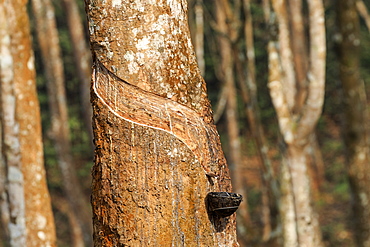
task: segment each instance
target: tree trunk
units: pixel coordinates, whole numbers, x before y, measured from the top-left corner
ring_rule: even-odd
[[[354,231],[356,240],[358,246],[370,246],[370,223],[368,219],[370,218],[370,207],[368,198],[370,198],[370,166],[369,120],[364,82],[360,79],[360,37],[359,20],[356,8],[356,0],[350,0],[346,1],[340,0],[337,5],[337,17],[338,25],[341,36],[341,41],[339,45],[340,75],[343,87],[344,105],[344,116],[343,134],[347,152],[348,175],[353,199]]]
[[[357,10],[362,18],[364,20],[367,27],[370,32],[370,16],[366,6],[364,2],[365,1],[359,0],[356,1],[356,6]]]
[[[303,146],[288,145],[287,154],[287,162],[291,176],[292,192],[294,198],[295,224],[297,232],[299,246],[322,246],[321,237],[318,219],[313,209],[311,193],[310,180],[307,170],[307,165],[306,154]]]
[[[215,6],[217,25],[219,33],[218,38],[220,57],[220,68],[223,82],[227,88],[226,105],[226,119],[227,123],[228,145],[229,160],[234,189],[238,193],[243,194],[246,199],[246,191],[243,185],[243,179],[241,151],[239,131],[237,101],[237,96],[235,84],[233,51],[231,41],[229,40],[236,36],[232,34],[237,31],[232,29],[227,25],[233,21],[226,15],[232,11],[227,1],[216,1]],[[245,242],[246,242],[248,232],[247,230],[248,226],[252,226],[247,203],[246,203],[241,206],[237,216],[240,217],[240,223],[238,227],[239,238]]]
[[[50,198],[46,183],[45,172],[43,161],[43,151],[40,112],[36,90],[36,80],[33,51],[32,50],[28,16],[26,7],[27,1],[20,0],[14,1],[7,1],[7,18],[10,31],[11,29],[11,49],[14,65],[13,70],[14,76],[13,81],[16,98],[16,118],[19,125],[20,163],[22,166],[22,172],[24,180],[25,210],[25,214],[27,234],[26,240],[27,246],[56,246],[56,241],[54,221],[52,211]]]
[[[204,47],[204,25],[203,4],[203,0],[196,0],[195,9],[195,43],[195,51],[199,68],[201,72],[202,76],[206,75],[205,74],[205,68]]]
[[[210,105],[206,96],[205,85],[197,66],[187,24],[186,1],[166,1],[142,2],[138,1],[86,1],[90,32],[90,40],[94,58],[94,67],[92,88],[93,124],[95,139],[95,164],[93,168],[93,192],[92,197],[94,228],[94,246],[138,246],[142,245],[165,246],[197,245],[202,246],[237,246],[235,227],[235,216],[221,217],[211,211],[207,211],[205,199],[208,192],[232,191],[226,163],[212,118]]]
[[[21,154],[19,136],[19,124],[16,118],[16,97],[14,81],[14,60],[11,51],[11,32],[7,17],[11,18],[14,13],[9,2],[2,1],[0,5],[0,58],[0,88],[1,118],[2,146],[1,155],[4,160],[7,172],[6,183],[7,203],[9,214],[8,224],[9,234],[10,246],[26,246],[26,240],[27,236],[26,227],[25,202],[24,185],[24,180],[22,172]]]
[[[69,34],[70,34],[74,57],[74,62],[77,70],[77,74],[80,82],[81,108],[84,123],[88,134],[90,143],[92,149],[93,147],[92,119],[92,110],[90,102],[90,85],[91,63],[91,55],[88,47],[82,20],[81,19],[77,3],[75,0],[63,0],[64,7],[67,18]]]
[[[287,3],[289,28],[290,36],[295,38],[290,40],[290,45],[292,54],[292,61],[294,66],[295,82],[295,98],[293,112],[299,112],[304,105],[307,94],[307,80],[306,80],[308,69],[309,60],[308,53],[306,29],[306,25],[304,21],[304,17],[302,11],[302,0],[288,0]],[[310,143],[306,146],[307,164],[308,164],[309,176],[311,177],[313,193],[317,196],[319,195],[319,187],[320,181],[324,179],[318,175],[323,175],[316,169],[322,163],[320,150],[317,147],[316,134],[314,131],[309,139]]]
[[[70,208],[70,204],[68,202],[65,197],[60,196],[53,194],[52,197],[52,202],[55,209],[68,216],[68,223],[70,227],[69,232],[70,230],[71,246],[78,247],[83,247],[84,245],[83,239],[81,238],[82,234],[80,226],[75,214],[74,215],[73,209]]]
[[[262,186],[267,186],[267,188],[262,188],[262,198],[263,204],[267,207],[264,207],[264,230],[262,239],[265,241],[269,240],[271,236],[271,228],[276,226],[276,220],[271,220],[270,212],[278,211],[280,194],[276,176],[270,158],[268,154],[269,150],[269,146],[266,140],[265,133],[262,127],[260,115],[260,111],[257,100],[257,90],[256,73],[253,30],[252,16],[250,4],[250,0],[243,0],[243,9],[245,17],[244,28],[245,52],[247,72],[245,76],[238,64],[242,64],[237,57],[238,51],[234,52],[236,59],[237,70],[240,75],[238,80],[241,94],[244,104],[244,110],[247,117],[250,132],[254,140],[259,157],[261,162],[262,178],[264,181]]]
[[[3,131],[4,127],[3,118],[1,117],[3,113],[2,97],[3,99],[2,90],[0,92],[0,97],[1,103],[0,108],[1,112],[0,117],[0,153],[1,151],[0,160],[0,191],[1,195],[0,200],[1,225],[2,229],[0,238],[1,236],[8,244],[10,239],[10,230],[8,226],[10,221],[10,215],[7,186],[8,182],[7,175],[7,167],[6,158],[4,154],[5,147],[4,144],[4,135]],[[10,83],[6,80],[11,81],[13,78],[13,63],[12,58],[10,52],[10,36],[9,31],[8,24],[6,20],[6,13],[4,3],[4,1],[0,1],[0,33],[1,37],[3,37],[0,41],[0,84],[1,90],[4,83]],[[9,58],[8,61],[3,58]]]
[[[318,0],[308,1],[308,20],[310,45],[308,57],[310,65],[304,79],[307,83],[298,82],[295,63],[301,63],[299,59],[294,59],[294,54],[303,49],[291,44],[295,42],[294,35],[288,27],[293,26],[296,31],[298,22],[292,25],[289,21],[286,2],[273,0],[272,4],[277,18],[277,23],[271,22],[271,31],[276,31],[273,25],[278,25],[278,34],[271,32],[271,39],[268,46],[269,58],[269,85],[270,93],[278,118],[280,130],[287,148],[283,150],[284,160],[282,168],[281,179],[282,194],[280,211],[283,229],[284,246],[323,246],[317,216],[312,205],[310,181],[307,172],[307,145],[311,145],[310,136],[314,133],[314,129],[321,113],[324,96],[325,72],[325,57],[326,53],[325,40],[324,14],[322,1]],[[305,88],[301,97],[299,90],[304,86]]]
[[[87,199],[83,194],[73,164],[73,160],[71,152],[71,145],[69,139],[69,135],[68,116],[64,83],[64,75],[59,44],[59,40],[55,21],[54,10],[50,0],[32,0],[32,7],[36,22],[36,29],[46,75],[49,104],[51,116],[51,137],[53,140],[57,155],[58,164],[60,168],[63,180],[64,191],[72,209],[78,221],[83,233],[82,237],[87,246],[91,246],[92,241],[91,236],[92,228],[90,208],[87,203]]]

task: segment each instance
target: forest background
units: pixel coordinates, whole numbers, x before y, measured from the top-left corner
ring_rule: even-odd
[[[237,60],[241,60],[242,70],[247,70],[245,53],[237,53],[245,50],[246,43],[244,25],[248,20],[252,20],[255,58],[256,97],[260,115],[260,119],[269,149],[267,154],[271,162],[275,174],[279,174],[283,145],[276,114],[268,88],[268,52],[267,47],[271,37],[270,25],[266,22],[264,9],[266,1],[239,1],[229,1],[229,9],[225,8],[228,29],[222,30],[217,22],[217,12],[214,1],[189,0],[189,24],[198,57],[198,62],[207,84],[208,95],[214,109],[215,117],[226,157],[232,160],[235,151],[232,147],[233,143],[228,126],[230,119],[226,114],[230,110],[227,97],[230,85],[225,82],[219,39],[225,36],[232,46],[240,48],[233,50],[234,63],[231,68],[235,73],[235,82],[232,86],[235,91],[237,122],[237,138],[240,143],[240,156],[237,166],[231,162],[232,175],[239,177],[232,180],[240,181],[241,188],[247,196],[244,201],[245,205],[242,216],[238,216],[238,232],[241,246],[278,246],[279,225],[276,221],[277,210],[274,206],[274,200],[258,150],[246,111],[245,100],[241,83],[244,71],[240,74]],[[326,70],[325,101],[323,111],[316,128],[317,146],[315,150],[315,162],[311,162],[309,172],[311,183],[313,202],[318,214],[323,241],[327,246],[356,246],[355,239],[357,228],[353,221],[352,203],[354,198],[348,177],[348,154],[343,135],[346,117],[344,110],[345,106],[343,100],[345,93],[341,82],[340,63],[341,49],[339,43],[341,36],[338,18],[341,10],[337,7],[338,1],[328,0],[323,2],[325,7],[326,42],[327,53]],[[63,1],[53,1],[64,70],[64,79],[68,108],[68,123],[73,167],[84,196],[85,204],[90,201],[91,169],[93,162],[93,152],[91,137],[91,131],[84,120],[85,114],[89,109],[83,108],[81,82],[75,60],[76,53],[73,47],[70,27],[66,17],[67,5],[63,5]],[[37,75],[37,90],[41,110],[45,164],[49,191],[51,196],[56,229],[58,246],[71,246],[79,232],[73,232],[76,226],[76,221],[67,202],[64,186],[63,176],[58,166],[58,158],[52,134],[52,110],[49,105],[47,82],[40,44],[37,38],[37,22],[30,3],[29,10]],[[370,94],[370,17],[363,11],[365,6],[370,6],[370,1],[357,1],[357,17],[359,21],[360,52],[358,54],[360,74],[365,87],[364,92],[368,99]],[[86,36],[82,41],[87,46],[86,14],[83,1],[77,1],[80,15],[80,21],[84,24]],[[247,19],[242,7],[250,3],[251,19]],[[369,101],[365,102],[365,108],[369,109]],[[305,13],[307,7],[305,2],[303,8]],[[367,124],[367,136],[369,132],[369,124]]]

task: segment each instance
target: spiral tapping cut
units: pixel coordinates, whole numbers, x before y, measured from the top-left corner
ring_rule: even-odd
[[[99,61],[95,61],[93,68],[93,89],[98,98],[117,116],[125,120],[139,125],[161,130],[166,132],[174,136],[183,142],[194,154],[202,166],[207,176],[213,177],[216,176],[217,167],[219,160],[224,160],[220,156],[220,147],[216,147],[218,142],[218,134],[215,125],[205,123],[202,117],[195,111],[186,106],[171,100],[143,90],[118,77],[110,71]]]

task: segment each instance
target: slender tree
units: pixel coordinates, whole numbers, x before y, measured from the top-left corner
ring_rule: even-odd
[[[76,0],[63,0],[63,3],[67,19],[68,26],[68,30],[71,38],[71,42],[73,50],[74,63],[76,66],[77,73],[80,84],[81,106],[81,110],[83,118],[90,140],[89,140],[92,147],[92,140],[93,136],[92,131],[92,110],[90,102],[90,81],[89,77],[91,73],[91,56],[90,52],[88,48],[88,43],[86,39],[85,31]]]
[[[197,59],[198,65],[202,75],[206,74],[205,73],[205,68],[204,47],[204,27],[203,0],[196,0],[195,9],[195,37],[194,41],[195,45],[195,51]]]
[[[3,131],[4,125],[2,117],[1,116],[0,123],[0,153],[1,151],[0,160],[0,191],[1,195],[0,200],[1,226],[3,230],[1,232],[1,236],[5,241],[9,242],[10,238],[10,233],[8,227],[10,219],[9,201],[7,195],[7,169],[6,158],[4,154],[4,135]],[[2,0],[0,3],[0,34],[3,38],[0,40],[0,53],[1,57],[0,62],[0,85],[2,89],[5,79],[5,82],[12,80],[13,76],[12,71],[13,62],[11,58],[10,51],[10,38],[8,26],[6,19],[6,14],[5,10],[4,1]],[[0,109],[1,109],[0,116],[4,115],[3,114],[3,109],[2,102]],[[2,95],[0,96],[1,103],[2,101],[4,96]],[[4,58],[9,58],[8,60],[4,60]]]
[[[368,29],[370,32],[370,16],[367,8],[364,2],[365,1],[359,0],[356,1],[356,6],[357,10],[362,18],[363,18]]]
[[[78,225],[81,229],[83,236],[80,236],[80,240],[78,246],[82,246],[84,241],[87,246],[90,246],[92,241],[91,216],[90,208],[84,195],[78,180],[73,161],[71,150],[71,144],[69,138],[69,127],[66,96],[64,81],[64,71],[59,44],[59,41],[55,18],[54,9],[50,0],[32,0],[32,8],[35,19],[38,43],[40,47],[47,84],[49,105],[51,116],[51,131],[49,132],[53,141],[57,156],[58,163],[63,180],[63,185],[64,191],[73,212],[78,220]]]
[[[370,198],[370,156],[369,121],[365,88],[364,83],[360,75],[360,29],[358,13],[357,13],[355,0],[340,0],[337,4],[337,21],[341,39],[339,43],[340,78],[343,86],[344,119],[343,134],[347,152],[348,175],[353,199],[353,213],[354,217],[353,228],[358,246],[370,246],[370,224],[369,220],[370,214],[370,206],[369,201],[365,198]]]
[[[56,241],[54,221],[49,193],[47,188],[43,158],[43,151],[40,110],[36,90],[36,80],[33,51],[31,44],[30,28],[27,11],[27,1],[22,0],[8,1],[8,13],[7,18],[11,32],[11,39],[12,55],[14,63],[14,91],[16,95],[16,118],[19,124],[19,139],[22,170],[24,181],[25,205],[25,214],[27,234],[26,241],[28,246],[56,246]]]
[[[207,215],[206,196],[208,192],[232,191],[227,167],[213,121],[204,83],[197,65],[187,24],[187,5],[185,0],[159,1],[95,1],[85,0],[89,23],[90,39],[94,62],[92,85],[93,125],[95,140],[95,164],[93,168],[93,191],[92,198],[95,246],[111,246],[126,245],[137,246],[146,244],[155,246],[186,245],[211,246],[237,246],[235,227],[235,216],[225,217],[217,216],[211,209]]]
[[[40,111],[37,98],[34,61],[33,52],[31,46],[30,27],[26,7],[27,1],[10,1],[6,0],[0,2],[1,42],[0,46],[1,52],[0,60],[1,108],[1,170],[2,174],[1,179],[2,221],[10,246],[55,246],[56,237],[49,193],[46,186],[45,171],[43,164],[43,148],[41,138],[41,130]]]
[[[262,192],[263,210],[262,219],[263,217],[264,227],[262,240],[266,241],[271,238],[272,230],[274,223],[271,217],[271,212],[277,210],[279,203],[280,194],[278,184],[269,154],[270,147],[267,141],[261,120],[260,111],[257,100],[258,87],[256,77],[255,53],[254,40],[254,33],[251,9],[251,0],[243,0],[243,12],[245,17],[244,26],[245,57],[246,59],[246,76],[244,70],[238,69],[240,93],[244,103],[244,107],[245,115],[247,116],[250,132],[254,140],[261,164],[263,184]],[[240,48],[237,45],[235,54],[239,53]],[[237,60],[237,64],[242,62]]]
[[[298,81],[297,71],[304,68],[304,62],[300,68],[294,58],[294,54],[300,50],[299,46],[293,46],[295,39],[290,28],[296,30],[300,27],[295,25],[301,23],[298,19],[297,24],[292,24],[287,7],[287,1],[272,0],[274,13],[270,15],[270,41],[268,46],[269,58],[269,86],[271,98],[277,114],[280,129],[285,145],[283,152],[284,158],[281,177],[281,204],[280,211],[283,229],[284,246],[323,246],[317,216],[312,204],[310,183],[307,171],[307,147],[310,143],[310,137],[314,132],[315,126],[321,114],[324,96],[326,47],[325,42],[324,10],[322,0],[307,1],[308,11],[309,45],[307,49],[309,59],[307,72],[302,81]],[[305,89],[301,94],[301,87]]]
[[[293,112],[299,112],[304,105],[307,94],[307,85],[306,78],[308,71],[309,58],[308,53],[306,26],[302,9],[302,0],[288,0],[287,5],[288,23],[290,36],[295,38],[290,40],[292,63],[294,69],[295,85],[295,95]],[[314,195],[319,195],[319,187],[323,179],[323,163],[315,132],[313,132],[309,139],[309,144],[305,146],[306,157],[308,164],[307,168],[310,175]]]
[[[25,246],[27,235],[26,231],[24,181],[22,171],[22,167],[20,151],[19,130],[19,124],[16,118],[16,96],[14,82],[14,60],[11,51],[11,33],[7,17],[11,18],[11,12],[9,12],[9,2],[0,1],[0,33],[1,37],[0,42],[0,53],[1,57],[0,62],[0,91],[1,115],[2,146],[1,155],[4,162],[7,175],[5,181],[7,208],[3,209],[8,211],[7,215],[8,217],[7,222],[9,230],[9,238],[10,246]]]
[[[225,114],[227,125],[228,145],[229,149],[228,151],[229,155],[228,160],[230,164],[231,173],[233,180],[233,185],[236,192],[245,195],[246,190],[243,185],[244,175],[241,171],[242,165],[241,146],[240,139],[239,116],[237,104],[238,95],[236,89],[234,67],[235,63],[233,53],[233,44],[235,44],[237,34],[239,30],[235,27],[239,20],[235,20],[231,13],[233,12],[227,0],[221,0],[215,2],[216,27],[219,34],[217,38],[220,55],[220,62],[219,67],[221,78],[225,88],[225,99],[226,103]],[[243,204],[238,212],[238,216],[240,219],[238,227],[238,232],[240,240],[246,242],[248,232],[247,227],[251,227],[251,221],[247,204]],[[238,7],[234,6],[236,11]]]

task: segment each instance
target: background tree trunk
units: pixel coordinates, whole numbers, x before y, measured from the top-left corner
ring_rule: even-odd
[[[49,193],[47,188],[43,158],[43,150],[40,113],[39,104],[36,91],[36,80],[33,51],[31,45],[30,29],[27,11],[26,7],[27,1],[19,0],[13,1],[6,1],[8,6],[7,20],[11,33],[11,42],[12,54],[14,65],[13,70],[14,76],[13,81],[16,98],[16,118],[19,124],[19,138],[22,172],[24,180],[25,210],[26,227],[27,231],[26,246],[56,246],[56,241],[54,221]]]
[[[188,0],[189,10],[188,16],[189,22],[189,26],[191,34],[191,37],[195,51],[195,52],[199,68],[203,77],[205,74],[205,58],[204,35],[205,37],[204,28],[204,5],[203,0]]]
[[[235,41],[236,34],[239,30],[234,30],[237,22],[229,15],[234,12],[230,7],[228,1],[224,0],[215,1],[215,11],[217,23],[218,41],[220,56],[220,70],[221,78],[226,89],[226,105],[225,114],[227,126],[228,145],[228,160],[230,164],[231,175],[233,179],[233,185],[235,192],[243,195],[246,201],[247,199],[244,180],[244,175],[242,171],[241,145],[239,131],[239,116],[237,106],[238,96],[236,90],[234,70],[234,60],[232,42]],[[247,242],[248,227],[252,226],[247,203],[246,204],[241,205],[237,215],[240,219],[238,227],[237,226],[239,239],[245,243]]]
[[[71,145],[69,139],[69,127],[66,97],[64,85],[64,72],[59,44],[58,33],[56,27],[54,11],[52,4],[50,0],[32,0],[32,7],[36,22],[36,28],[38,41],[42,55],[43,62],[45,73],[47,80],[48,97],[51,116],[51,129],[50,133],[53,140],[57,155],[58,164],[63,178],[63,185],[65,194],[78,222],[83,234],[78,244],[82,246],[84,241],[87,246],[91,246],[92,239],[91,218],[90,208],[87,203],[88,199],[84,197],[81,187],[78,181],[77,175],[73,164],[73,160],[71,152]]]
[[[240,91],[244,104],[244,110],[248,121],[250,132],[254,140],[261,164],[262,178],[264,181],[262,186],[267,186],[267,188],[262,188],[262,196],[264,211],[263,217],[264,225],[262,240],[265,241],[269,240],[271,236],[271,228],[276,226],[276,219],[271,219],[271,212],[278,211],[280,195],[279,187],[269,154],[270,147],[266,139],[260,114],[260,110],[257,99],[257,88],[256,71],[255,58],[254,33],[251,9],[250,0],[243,0],[243,10],[245,18],[244,27],[245,52],[247,72],[246,76],[242,76],[239,82]],[[239,74],[243,74],[240,71]]]
[[[304,48],[292,46],[295,41],[293,34],[299,30],[298,25],[301,21],[291,25],[291,21],[288,16],[287,5],[286,1],[277,1],[273,0],[272,4],[276,15],[277,22],[271,26],[278,25],[278,38],[275,33],[271,33],[272,38],[268,45],[269,59],[269,85],[270,93],[278,118],[280,130],[287,148],[282,152],[286,160],[283,164],[281,177],[282,195],[282,201],[280,210],[283,228],[284,246],[323,246],[317,217],[312,203],[310,182],[307,170],[308,165],[306,148],[310,143],[310,135],[314,134],[314,129],[321,113],[324,97],[326,47],[325,40],[324,12],[322,2],[318,0],[308,1],[308,20],[310,44],[309,49],[309,65],[308,72],[304,79],[306,83],[298,82],[297,71],[303,70],[305,66],[299,66],[301,59],[294,59],[294,55]],[[289,29],[290,24],[293,28],[294,32]],[[303,86],[308,88],[300,92]]]
[[[84,123],[88,133],[89,137],[89,141],[93,150],[92,116],[92,110],[90,102],[90,86],[91,63],[91,54],[89,50],[84,28],[77,3],[75,0],[63,0],[65,11],[67,18],[69,34],[70,34],[74,57],[74,62],[77,69],[77,73],[80,83],[81,106],[81,110],[83,117]]]
[[[90,40],[94,57],[94,64],[92,100],[93,106],[95,143],[96,147],[93,174],[93,193],[92,197],[94,228],[94,246],[142,245],[147,244],[155,246],[186,245],[213,246],[237,246],[234,214],[226,218],[221,218],[212,213],[207,214],[205,198],[209,191],[231,191],[231,185],[227,167],[213,123],[210,106],[205,91],[205,85],[197,65],[190,39],[186,15],[187,7],[186,1],[175,0],[171,1],[144,2],[138,1],[86,1],[90,32]]]
[[[10,232],[8,227],[10,219],[9,200],[8,202],[7,189],[8,189],[7,185],[8,181],[7,176],[7,167],[6,158],[4,154],[5,147],[4,147],[3,118],[1,117],[0,122],[0,149],[1,153],[0,158],[0,191],[1,195],[0,199],[1,205],[0,211],[1,215],[1,225],[3,230],[1,232],[1,236],[4,241],[5,242],[9,243],[10,237]],[[4,3],[4,1],[0,1],[0,33],[1,37],[3,37],[0,41],[0,65],[0,85],[1,89],[4,82],[7,83],[13,79],[13,63],[12,58],[10,54],[10,35],[8,30],[8,24],[6,20],[6,13]],[[2,109],[3,107],[2,99],[4,96],[0,95],[1,104],[1,116],[4,114]],[[4,59],[9,57],[9,60]],[[0,94],[3,92],[0,90]]]
[[[342,129],[347,152],[348,175],[353,199],[353,214],[355,219],[353,225],[357,243],[358,246],[370,246],[370,223],[368,219],[370,218],[370,207],[368,198],[370,198],[370,160],[369,125],[369,121],[365,88],[364,83],[360,76],[360,53],[359,20],[356,8],[356,0],[340,0],[337,4],[337,16],[338,26],[341,37],[339,44],[340,75],[343,88],[344,114],[344,124]]]
[[[357,0],[356,3],[356,7],[358,12],[365,22],[366,25],[369,31],[370,31],[370,16],[368,12],[368,10],[363,0]]]
[[[199,68],[203,77],[205,74],[205,67],[204,46],[204,27],[203,0],[196,0],[195,11],[195,26],[196,30],[195,37],[195,51]]]
[[[24,180],[22,172],[21,153],[19,135],[19,124],[16,118],[16,97],[14,81],[14,60],[12,56],[11,43],[11,35],[10,26],[8,22],[7,17],[11,20],[14,15],[14,10],[9,2],[2,1],[0,5],[0,55],[0,89],[1,117],[2,145],[1,156],[3,157],[6,167],[7,176],[6,179],[7,207],[9,217],[8,222],[9,238],[10,246],[26,246],[27,231],[26,230],[25,200],[24,187]]]

